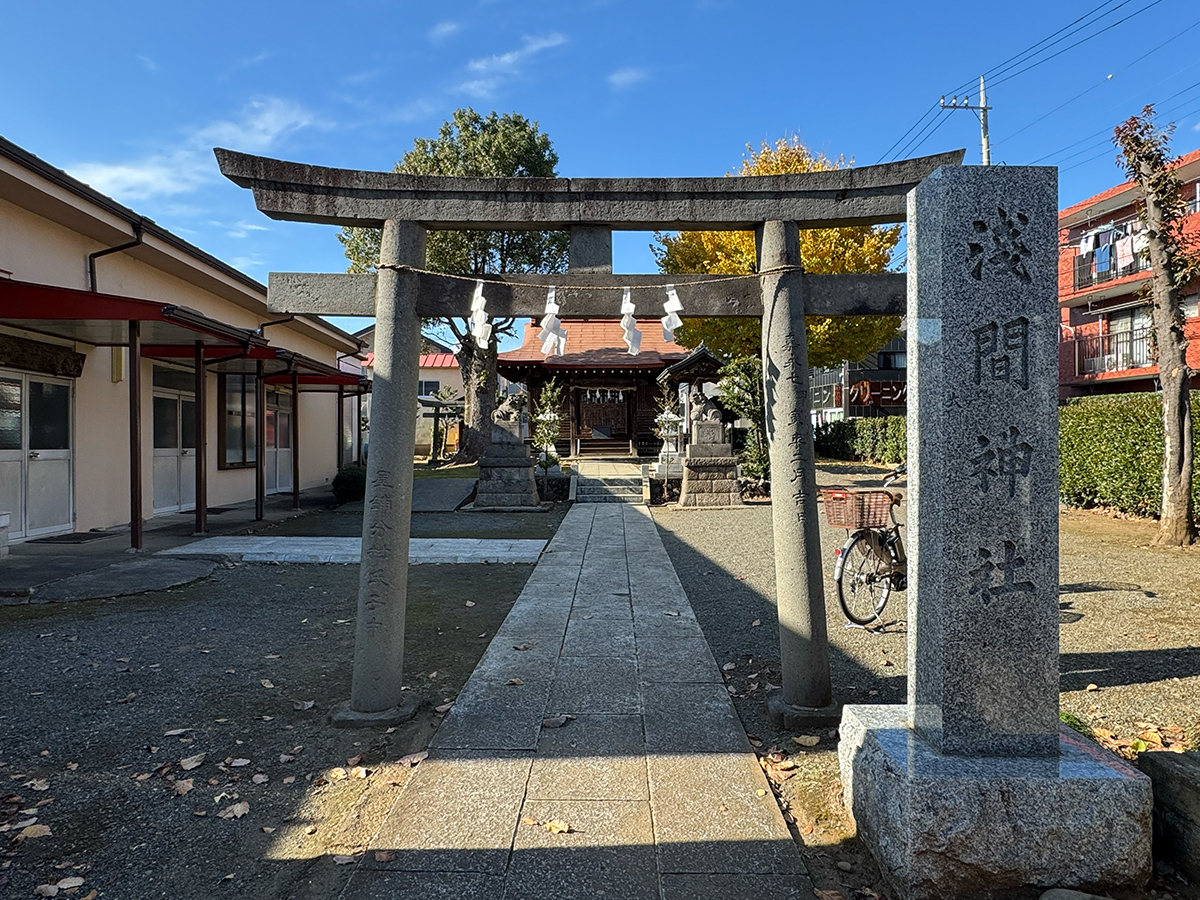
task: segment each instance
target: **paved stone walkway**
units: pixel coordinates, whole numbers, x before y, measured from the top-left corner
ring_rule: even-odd
[[[362,539],[357,537],[249,536],[229,536],[201,539],[185,546],[163,551],[156,555],[178,556],[229,556],[248,562],[314,563],[360,563]],[[540,540],[516,539],[512,540],[465,538],[411,538],[409,564],[536,563],[547,542]]]
[[[441,900],[584,900],[812,899],[812,888],[772,793],[731,704],[720,673],[645,507],[614,505],[576,505],[565,518],[519,598],[441,727],[358,866],[343,896],[347,900]],[[570,823],[570,833],[552,833],[542,825],[550,819]],[[574,716],[559,728],[548,727],[543,717]]]

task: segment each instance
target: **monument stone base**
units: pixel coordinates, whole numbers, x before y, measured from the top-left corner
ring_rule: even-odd
[[[535,474],[536,463],[527,456],[521,457],[484,456],[479,461],[479,477],[474,509],[541,509]]]
[[[896,895],[905,900],[1018,897],[1035,889],[1063,887],[1094,891],[1142,888],[1151,873],[1151,784],[1143,774],[1065,727],[1060,729],[1060,757],[1032,758],[942,756],[908,727],[905,706],[846,705],[840,729],[839,759],[846,805]]]
[[[742,502],[737,476],[737,458],[733,456],[730,444],[694,443],[687,448],[687,455],[682,461],[682,484],[678,507],[685,508],[741,506]]]
[[[843,705],[835,700],[825,707],[814,707],[798,706],[785,702],[781,689],[767,693],[767,714],[772,723],[786,730],[793,731],[827,728],[838,725],[841,720]]]

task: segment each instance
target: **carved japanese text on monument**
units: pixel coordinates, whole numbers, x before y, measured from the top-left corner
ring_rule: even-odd
[[[974,343],[974,381],[976,385],[995,382],[1011,383],[1023,389],[1029,387],[1029,321],[1024,315],[1001,324],[994,321],[973,329]]]
[[[974,220],[973,227],[978,241],[968,241],[968,260],[971,276],[976,280],[982,280],[985,262],[1008,272],[1027,285],[1032,281],[1025,261],[1032,255],[1022,236],[1029,223],[1029,217],[1019,211],[1012,217],[1002,207],[998,207],[999,224],[990,224],[983,220]],[[991,247],[985,247],[989,237]]]
[[[1033,446],[1022,437],[1018,428],[1012,425],[1002,438],[995,439],[979,434],[977,452],[967,459],[970,465],[970,477],[977,482],[982,492],[987,493],[993,483],[997,481],[1007,486],[1009,497],[1015,496],[1017,482],[1028,478],[1031,469]]]
[[[1018,556],[1016,543],[1004,539],[1001,551],[982,547],[977,550],[976,566],[968,572],[972,580],[969,595],[978,595],[984,604],[988,605],[995,599],[1018,593],[1030,594],[1035,590],[1034,584],[1027,580],[1020,580],[1025,574],[1026,560],[1024,556]]]

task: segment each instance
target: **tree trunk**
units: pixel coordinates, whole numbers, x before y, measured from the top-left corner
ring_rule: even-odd
[[[485,454],[491,440],[492,416],[496,406],[497,372],[497,340],[492,340],[486,349],[479,349],[469,336],[462,343],[458,358],[463,378],[465,407],[458,451],[455,458],[455,463],[474,463]]]
[[[1166,546],[1190,545],[1195,539],[1194,514],[1191,491],[1193,464],[1193,446],[1190,407],[1190,371],[1186,361],[1187,340],[1183,332],[1179,294],[1171,272],[1170,245],[1164,230],[1161,201],[1154,188],[1152,168],[1143,160],[1140,166],[1140,180],[1144,195],[1152,272],[1151,290],[1159,372],[1163,392],[1162,405],[1164,436],[1162,498],[1160,526],[1153,543]]]

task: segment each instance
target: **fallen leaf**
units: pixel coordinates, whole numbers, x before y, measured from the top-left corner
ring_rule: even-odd
[[[816,746],[820,742],[820,738],[818,736],[810,735],[799,735],[791,737],[793,741],[801,746],[810,747]]]
[[[181,759],[179,764],[184,771],[196,768],[202,764],[206,757],[206,753],[201,753]]]
[[[428,750],[423,750],[404,756],[397,761],[399,765],[407,768],[415,766],[428,757]]]
[[[237,758],[232,760],[229,764],[232,767],[243,767],[249,765],[251,762],[251,760],[244,758]]]
[[[374,851],[374,857],[375,861],[385,863],[395,861],[397,854],[395,851]]]
[[[79,876],[70,876],[59,881],[56,886],[61,890],[71,890],[80,887],[84,883],[85,879]]]
[[[48,781],[44,779],[34,779],[24,783],[23,787],[27,787],[34,791],[41,792],[48,790],[50,786]]]
[[[454,703],[453,702],[449,702],[436,707],[435,708],[435,714],[440,715],[444,715],[453,707]]]
[[[755,793],[756,793],[757,796],[762,797],[766,795],[766,790],[762,789],[757,789]]]
[[[24,827],[17,835],[18,840],[22,840],[43,837],[53,835],[50,827],[44,824],[35,824]]]
[[[296,778],[293,774],[288,776],[285,776],[282,780],[284,784],[291,784],[295,782]]]
[[[330,780],[344,780],[349,776],[345,768],[337,767],[331,770],[329,774]]]
[[[266,784],[269,780],[269,776],[263,773],[257,773],[251,777],[252,782],[256,784]]]
[[[517,645],[515,645],[513,649],[519,651],[527,651],[532,648],[532,644],[528,643],[524,643]]]
[[[98,896],[98,889],[92,889],[88,894],[84,896],[81,900],[95,900]]]
[[[182,796],[194,789],[194,780],[190,778],[176,780],[173,784],[174,791],[177,795]]]
[[[356,766],[362,761],[363,755],[360,753],[351,757],[346,760],[347,765],[352,766]]]
[[[521,818],[521,824],[533,826],[541,825],[541,822],[535,818],[526,816]]]
[[[249,804],[245,801],[240,801],[227,807],[218,813],[218,817],[225,819],[236,818],[240,818],[246,815],[249,811]]]
[[[356,857],[347,855],[334,855],[333,860],[336,865],[346,865],[356,862]]]
[[[523,680],[519,678],[510,678],[506,683],[506,685],[513,686],[520,686],[524,684]]]
[[[1089,692],[1098,691],[1099,689],[1097,685],[1093,683],[1089,683],[1086,687],[1085,690]]]
[[[571,825],[564,821],[556,819],[552,819],[545,822],[544,826],[547,831],[553,834],[560,834],[571,833],[573,829]]]
[[[259,681],[263,687],[268,689],[272,689],[276,686],[268,679],[263,679]]]
[[[761,619],[755,619],[751,624],[752,627],[757,627],[761,626]]]
[[[676,611],[668,611],[664,612],[665,616],[673,617],[677,617],[681,614]]]
[[[79,762],[68,762],[65,767],[68,771],[73,771],[77,770],[79,766]]]
[[[349,775],[352,778],[364,779],[368,777],[369,770],[361,766],[356,766],[350,770]]]
[[[37,896],[44,897],[56,897],[59,891],[58,886],[51,884],[42,884],[34,887],[34,892]]]
[[[542,719],[542,728],[560,728],[576,717],[569,715],[563,714],[556,716]]]
[[[117,702],[120,704],[126,704],[132,702],[137,696],[136,692],[131,692],[125,697]]]
[[[190,730],[186,728],[177,728],[179,729],[174,729],[164,732],[164,736],[178,736],[183,734]]]
[[[313,709],[315,705],[315,701],[311,700],[304,701],[300,700],[293,700],[293,706],[295,710],[300,711]]]
[[[262,833],[270,834],[277,830],[276,827],[266,826],[262,826],[261,829]]]
[[[722,666],[722,671],[731,671],[736,668],[736,663],[727,663]]]
[[[270,660],[276,660],[281,658],[280,655],[274,654],[270,654],[272,655],[267,655],[262,658]]]
[[[465,604],[466,607],[473,607],[476,605],[475,602],[471,601],[466,601]]]
[[[282,753],[279,757],[279,763],[287,763],[295,760],[295,756],[291,754],[286,753]]]

